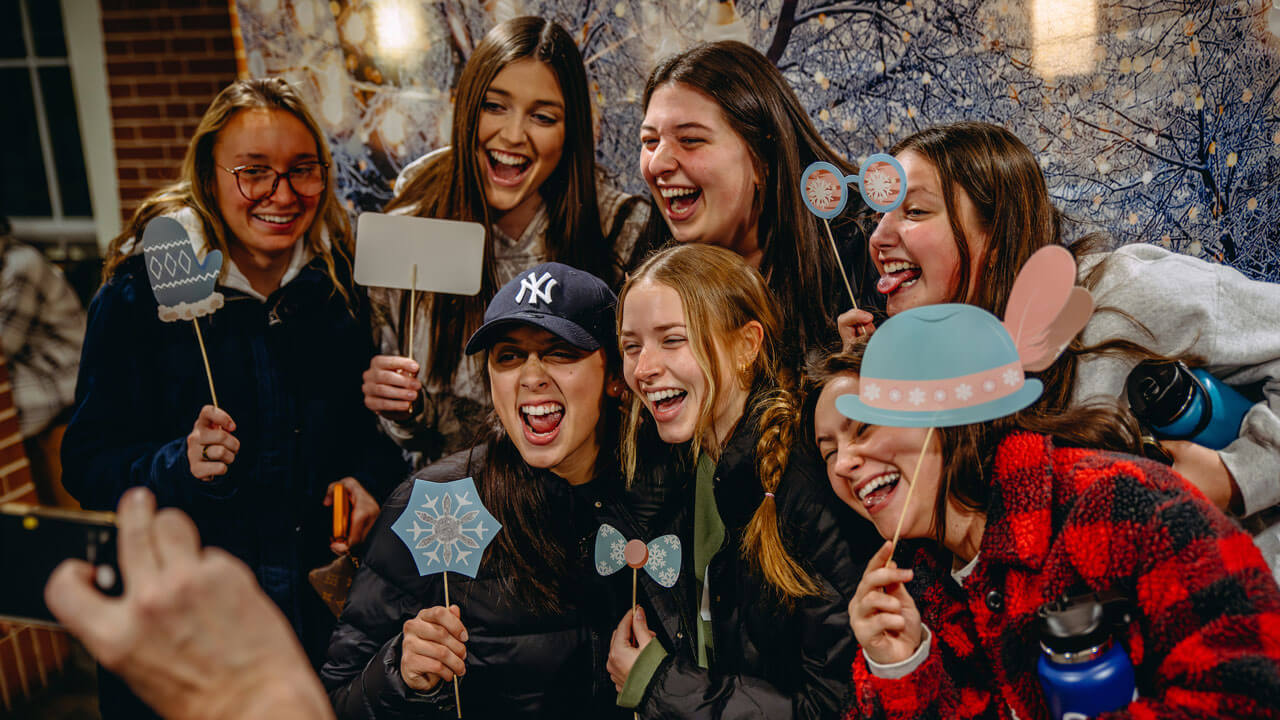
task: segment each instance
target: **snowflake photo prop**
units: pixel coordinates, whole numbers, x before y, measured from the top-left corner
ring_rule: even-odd
[[[405,509],[391,528],[410,551],[420,575],[442,573],[445,607],[449,606],[448,572],[453,571],[475,578],[485,549],[502,527],[481,502],[472,477],[439,484],[416,478]],[[462,718],[458,677],[453,681],[457,717]]]
[[[445,483],[437,483],[416,479],[406,508],[391,528],[409,550],[421,575],[450,571],[476,578],[483,551],[502,526],[482,505],[472,477]]]

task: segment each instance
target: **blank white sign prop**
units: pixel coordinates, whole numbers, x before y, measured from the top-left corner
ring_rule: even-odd
[[[484,226],[476,223],[367,212],[360,215],[357,222],[356,240],[355,281],[362,285],[466,295],[475,295],[481,287],[484,246]],[[412,281],[416,264],[416,284]]]

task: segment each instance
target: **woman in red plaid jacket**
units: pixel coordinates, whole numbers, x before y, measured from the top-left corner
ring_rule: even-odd
[[[860,355],[856,353],[828,357],[815,374],[822,388],[815,410],[815,437],[836,494],[890,538],[907,501],[902,474],[913,471],[927,442],[902,527],[902,542],[891,564],[889,542],[872,559],[850,605],[851,625],[862,649],[855,661],[847,718],[1049,718],[1037,673],[1040,605],[1069,593],[1118,591],[1132,600],[1133,620],[1119,639],[1134,665],[1139,698],[1106,718],[1231,718],[1280,717],[1280,591],[1251,539],[1180,476],[1163,465],[1121,453],[1086,448],[1133,448],[1137,434],[1113,408],[1079,408],[1054,417],[1028,410],[989,422],[938,429],[930,442],[925,428],[872,427],[852,420],[836,409],[836,398],[859,392]]]

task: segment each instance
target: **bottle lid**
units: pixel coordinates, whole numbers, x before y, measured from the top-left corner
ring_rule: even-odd
[[[1127,395],[1132,413],[1142,420],[1156,427],[1167,426],[1179,418],[1193,402],[1199,389],[1199,384],[1184,363],[1146,362],[1137,366],[1130,375],[1126,384]]]
[[[1105,624],[1105,607],[1094,594],[1087,594],[1058,600],[1040,607],[1038,612],[1040,619],[1041,643],[1047,652],[1074,653],[1103,644],[1110,636],[1109,628]]]

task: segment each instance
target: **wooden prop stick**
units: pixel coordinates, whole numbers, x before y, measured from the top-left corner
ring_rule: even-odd
[[[415,342],[414,337],[414,317],[416,314],[416,293],[417,271],[417,264],[413,263],[411,270],[411,278],[408,317],[408,341],[407,356],[413,362],[414,346]]]
[[[898,542],[902,526],[910,504],[914,488],[917,483],[919,471],[933,435],[934,427],[929,427],[915,469],[910,478],[910,482],[902,510],[892,539],[890,557],[885,566],[892,562],[892,556]]]
[[[193,318],[192,321],[198,341],[210,389],[213,406],[216,408],[220,407],[218,402],[205,347],[199,325],[198,318]]]
[[[459,688],[457,675],[453,679],[455,695],[455,702],[457,717],[460,720],[462,716],[461,713]],[[450,607],[448,583],[448,571],[443,571],[444,585],[444,593],[446,610]]]
[[[841,259],[830,227],[829,220],[824,218],[823,221],[837,267],[842,277],[851,301],[854,310],[860,309],[859,308]]]

